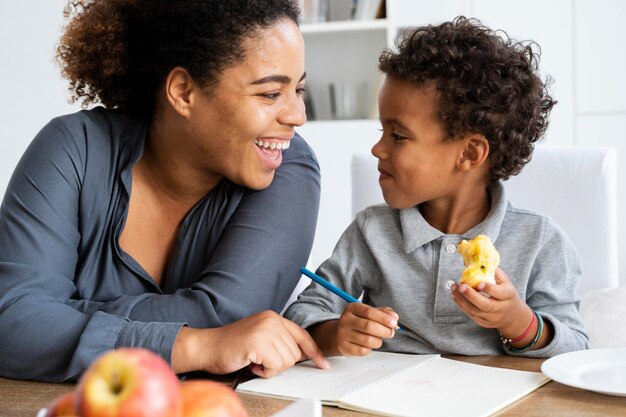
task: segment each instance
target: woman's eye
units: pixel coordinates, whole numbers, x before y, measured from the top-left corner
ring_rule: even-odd
[[[296,88],[296,94],[300,96],[301,95],[303,95],[307,91],[305,87],[298,87],[300,88]]]
[[[274,93],[268,93],[260,94],[262,97],[267,98],[273,100],[277,99],[280,95],[279,91]]]

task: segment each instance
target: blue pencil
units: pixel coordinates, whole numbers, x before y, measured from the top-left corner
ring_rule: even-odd
[[[330,291],[345,300],[351,303],[354,302],[361,302],[349,294],[338,288],[332,284],[316,274],[304,267],[300,267],[300,272]],[[396,330],[402,331],[405,326],[398,323],[398,329]]]

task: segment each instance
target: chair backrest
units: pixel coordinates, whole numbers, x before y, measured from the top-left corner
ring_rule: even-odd
[[[589,146],[555,146],[541,145],[536,148],[532,159],[518,176],[513,177],[504,183],[509,201],[517,207],[530,209],[551,217],[564,229],[577,248],[582,263],[583,275],[578,290],[581,295],[593,290],[618,286],[617,209],[616,166],[616,153],[613,148]],[[378,182],[377,160],[369,153],[353,154],[351,163],[352,183],[352,215],[370,205],[384,202]]]

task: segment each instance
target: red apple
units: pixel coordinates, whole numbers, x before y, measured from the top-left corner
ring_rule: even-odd
[[[146,349],[134,348],[121,348],[106,353],[94,361],[81,378],[77,386],[76,401],[76,406],[79,416],[85,417],[180,417],[182,404],[180,390],[180,385],[176,376],[168,363],[156,354]]]
[[[76,417],[75,404],[75,391],[70,391],[58,397],[51,402],[47,407],[46,413],[44,417]]]
[[[236,393],[227,386],[213,381],[205,380],[194,380],[181,383],[181,393],[183,404],[183,417],[249,417],[240,399]]]

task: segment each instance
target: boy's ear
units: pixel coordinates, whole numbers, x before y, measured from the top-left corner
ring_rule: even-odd
[[[459,168],[463,171],[467,171],[481,167],[486,163],[489,153],[489,142],[483,135],[475,134],[463,138],[464,145],[463,152],[458,162]]]
[[[165,81],[165,91],[166,99],[175,112],[184,117],[189,116],[189,108],[192,102],[192,93],[195,87],[195,83],[190,74],[183,67],[175,67],[169,72]]]

